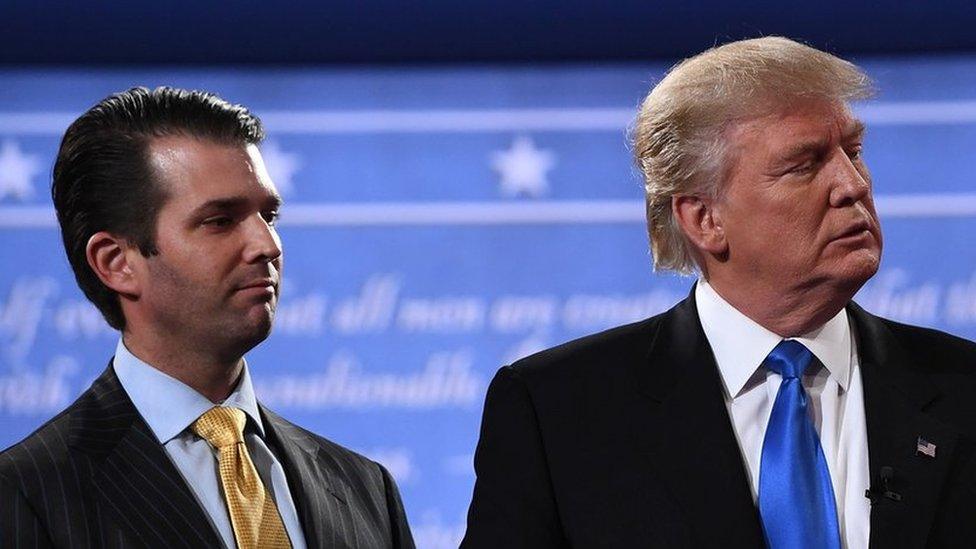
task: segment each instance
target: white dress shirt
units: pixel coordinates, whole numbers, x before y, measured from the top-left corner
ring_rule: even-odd
[[[202,395],[180,381],[150,366],[129,352],[120,337],[113,363],[115,372],[123,388],[183,477],[227,547],[233,549],[237,547],[219,479],[217,452],[209,443],[192,432],[189,427],[197,418],[215,405]],[[246,414],[245,442],[254,465],[265,486],[273,487],[269,492],[275,501],[293,548],[304,549],[306,544],[294,504],[282,466],[263,440],[265,434],[248,370],[245,363],[237,388],[219,405],[240,408]]]
[[[823,364],[823,368],[810,367],[803,377],[802,383],[809,396],[811,418],[819,435],[829,470],[836,502],[842,545],[849,549],[868,548],[871,503],[864,494],[870,483],[866,428],[862,386],[856,345],[846,310],[842,310],[818,329],[794,339],[806,346]],[[725,390],[725,400],[751,483],[753,498],[757,498],[762,449],[766,428],[781,381],[781,376],[761,366],[765,358],[784,339],[755,322],[730,305],[705,280],[699,280],[695,292],[697,309],[704,331],[715,357]]]

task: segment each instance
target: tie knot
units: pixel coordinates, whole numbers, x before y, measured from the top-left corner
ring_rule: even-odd
[[[246,421],[246,417],[243,411],[237,408],[227,407],[214,407],[209,410],[199,417],[191,426],[192,431],[205,440],[217,449],[243,442],[243,432]]]
[[[770,370],[779,374],[785,379],[796,378],[801,378],[804,372],[811,362],[813,355],[804,345],[794,340],[783,340],[770,353],[765,360],[763,364]]]

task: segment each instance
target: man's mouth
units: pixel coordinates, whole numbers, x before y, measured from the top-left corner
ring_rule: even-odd
[[[832,239],[836,241],[853,238],[857,238],[868,235],[872,235],[871,230],[871,224],[865,221],[861,221],[850,226],[844,231]]]
[[[238,287],[236,291],[243,291],[259,293],[260,292],[266,292],[272,294],[276,292],[278,282],[270,278],[262,278],[250,281]]]

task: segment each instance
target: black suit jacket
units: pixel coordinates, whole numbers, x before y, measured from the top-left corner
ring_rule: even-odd
[[[118,547],[187,548],[224,547],[221,539],[180,474],[122,388],[111,365],[78,400],[23,441],[0,453],[0,547]],[[396,485],[382,466],[298,427],[261,406],[269,446],[275,450],[284,469],[309,548],[365,548],[414,547]]]
[[[550,349],[501,369],[489,387],[475,463],[477,478],[463,548],[646,547],[763,547],[762,527],[724,400],[721,380],[692,296],[661,315]],[[871,507],[871,548],[976,547],[976,344],[932,330],[908,326],[872,316],[851,302],[847,310],[855,328],[863,382],[871,477],[878,480],[881,467],[894,468],[888,489],[903,496],[900,501],[880,497]],[[936,445],[935,459],[916,454],[919,436]]]

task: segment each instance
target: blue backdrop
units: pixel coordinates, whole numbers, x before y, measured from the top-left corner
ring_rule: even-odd
[[[420,548],[454,547],[460,537],[473,482],[471,462],[486,385],[498,366],[538,349],[664,310],[687,294],[692,279],[652,274],[644,230],[641,183],[630,161],[625,131],[643,94],[662,73],[665,65],[564,67],[415,69],[0,71],[0,399],[0,448],[14,443],[72,401],[106,365],[117,337],[77,290],[63,254],[48,195],[51,166],[61,134],[71,120],[105,95],[134,85],[171,85],[211,90],[248,106],[265,121],[270,138],[262,148],[271,173],[286,200],[281,226],[286,256],[282,299],[273,336],[248,356],[260,399],[287,418],[383,462],[398,479]],[[866,150],[887,242],[882,270],[860,294],[859,301],[875,313],[976,338],[976,249],[971,244],[976,222],[976,159],[976,56],[935,59],[865,59],[862,64],[877,81],[882,94],[857,109],[869,128]]]

